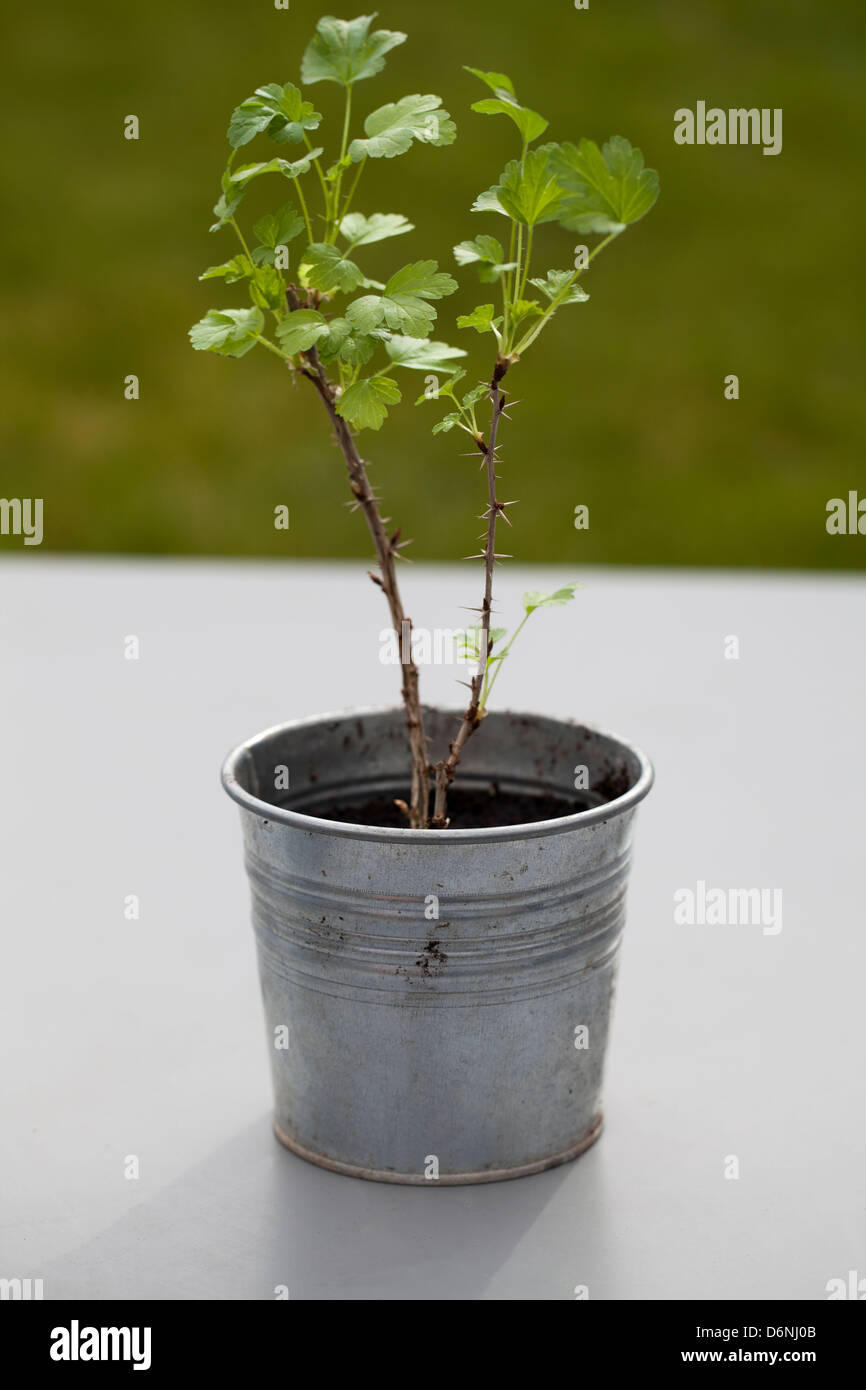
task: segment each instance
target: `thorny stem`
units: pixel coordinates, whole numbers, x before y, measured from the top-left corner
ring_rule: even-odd
[[[397,531],[389,538],[379,506],[368,479],[367,466],[358,453],[356,441],[346,421],[336,411],[336,389],[329,380],[314,346],[302,355],[305,364],[300,370],[313,384],[327,412],[346,463],[355,503],[363,512],[374,543],[380,576],[371,576],[383,591],[388,602],[392,624],[401,648],[402,693],[412,762],[412,776],[409,819],[412,828],[428,827],[429,783],[430,769],[420,701],[418,668],[411,656],[412,622],[405,614],[396,575],[396,558],[399,548]],[[402,660],[408,652],[408,660]]]
[[[490,385],[492,406],[490,435],[484,453],[488,484],[487,534],[483,556],[485,564],[485,577],[480,626],[478,667],[470,682],[470,698],[455,739],[450,744],[448,757],[434,766],[435,782],[434,808],[431,826],[436,829],[447,828],[447,794],[466,742],[480,725],[486,713],[480,702],[485,680],[490,649],[490,625],[492,605],[493,574],[496,556],[495,546],[497,521],[503,509],[496,496],[496,452],[499,421],[505,409],[506,399],[500,385],[509,365],[508,360],[499,356]]]

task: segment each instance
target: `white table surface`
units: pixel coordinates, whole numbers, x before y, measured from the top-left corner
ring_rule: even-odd
[[[284,1284],[294,1299],[572,1299],[578,1284],[593,1298],[825,1298],[827,1280],[866,1270],[866,1107],[864,1103],[866,585],[862,577],[503,568],[498,587],[503,621],[514,617],[523,588],[586,580],[573,608],[536,614],[496,688],[503,704],[585,719],[633,738],[656,762],[657,786],[640,810],[600,1143],[576,1163],[532,1178],[472,1188],[417,1190],[348,1179],[310,1166],[277,1146],[269,1126],[269,1077],[236,809],[220,791],[218,769],[229,746],[280,720],[346,706],[394,702],[396,672],[376,659],[385,610],[362,565],[73,560],[30,551],[0,562],[3,751],[0,1024],[0,1277],[43,1278],[45,1297],[266,1298]],[[673,892],[701,880],[712,886],[781,888],[784,930],[772,937],[756,926],[676,926]],[[404,579],[409,611],[421,626],[459,627],[478,587],[477,568],[413,566]],[[426,670],[425,699],[456,702],[455,668]],[[140,637],[140,660],[124,660],[124,637]],[[126,895],[140,896],[140,920],[125,920]],[[728,634],[741,640],[739,661],[723,656]],[[727,1156],[739,1157],[740,1179],[724,1178]],[[139,1158],[140,1177],[123,1176],[128,1155]]]

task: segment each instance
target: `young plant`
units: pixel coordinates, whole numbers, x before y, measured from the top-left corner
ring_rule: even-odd
[[[491,301],[456,319],[459,328],[494,336],[495,358],[487,383],[458,397],[456,372],[441,392],[456,407],[434,426],[434,433],[458,427],[470,434],[483,459],[487,481],[484,546],[477,558],[484,562],[484,583],[479,624],[465,653],[477,661],[468,703],[447,757],[435,765],[434,827],[447,825],[447,792],[466,743],[482,722],[493,683],[514,639],[496,656],[493,649],[505,632],[491,627],[495,561],[508,557],[496,552],[497,522],[511,523],[506,510],[516,503],[498,499],[500,424],[511,402],[501,384],[507,373],[519,362],[561,308],[589,300],[578,280],[598,254],[655,204],[659,185],[657,173],[644,167],[642,152],[617,135],[600,149],[592,140],[532,147],[549,126],[546,118],[519,103],[512,80],[505,74],[468,68],[494,94],[473,104],[475,113],[508,116],[518,130],[520,157],[509,162],[494,186],[477,196],[471,211],[506,218],[508,251],[496,237],[485,233],[454,246],[454,257],[460,266],[477,264],[481,282],[498,288],[502,311]],[[572,269],[548,269],[544,275],[532,275],[536,229],[551,222],[567,231],[601,237],[592,250],[582,244],[574,248]],[[537,606],[570,601],[575,585],[551,595],[524,595],[525,616],[514,637]],[[484,398],[491,402],[487,435],[479,427],[476,408]]]
[[[548,595],[527,593],[524,618],[506,646],[493,652],[506,633],[491,627],[494,565],[497,523],[511,504],[497,499],[498,437],[508,401],[501,382],[560,308],[589,298],[576,281],[597,253],[652,206],[658,191],[657,175],[643,168],[642,154],[617,136],[600,150],[591,142],[530,148],[548,126],[544,118],[520,105],[507,76],[471,69],[494,93],[472,109],[511,117],[521,136],[521,159],[509,162],[498,183],[475,201],[473,211],[498,213],[509,221],[508,254],[495,236],[481,235],[454,248],[458,265],[478,264],[481,279],[501,291],[502,311],[487,303],[457,320],[458,327],[493,334],[497,353],[487,381],[462,395],[456,393],[464,350],[430,338],[438,300],[454,292],[458,283],[432,260],[409,261],[382,283],[368,278],[358,263],[364,247],[415,230],[402,214],[352,211],[367,161],[403,155],[415,144],[447,146],[456,140],[455,125],[438,96],[413,94],[369,112],[361,134],[353,134],[354,85],[381,72],[387,54],[407,39],[401,32],[370,29],[374,15],[348,20],[321,18],[301,63],[301,86],[333,82],[345,92],[341,133],[331,163],[317,140],[322,117],[293,83],[263,85],[233,111],[228,128],[229,153],[211,232],[230,227],[241,246],[238,254],[200,276],[246,286],[251,306],[211,310],[189,331],[193,348],[239,358],[257,346],[281,360],[293,377],[309,381],[324,409],[347,467],[353,510],[362,510],[372,537],[379,573],[369,575],[383,591],[402,651],[402,692],[411,761],[411,801],[400,804],[413,828],[448,826],[447,795],[465,743],[481,724],[498,671],[531,611],[571,600],[575,584]],[[470,433],[486,467],[487,497],[481,622],[467,632],[465,652],[477,664],[466,709],[446,757],[432,764],[425,734],[417,665],[412,657],[412,627],[400,595],[395,563],[405,545],[399,528],[390,533],[356,441],[361,429],[378,430],[403,394],[391,373],[410,369],[447,378],[437,391],[456,407],[434,427],[434,433],[459,427]],[[535,227],[554,220],[567,230],[602,235],[602,240],[569,270],[549,270],[544,278],[530,276]],[[289,181],[292,198],[255,222],[248,241],[236,215],[252,181],[271,173]],[[288,150],[267,160],[236,165],[237,151],[261,136]],[[477,409],[484,400],[491,404],[487,436],[478,424]],[[290,245],[295,242],[294,270],[290,272]],[[527,299],[530,284],[542,296]]]
[[[454,143],[457,129],[438,96],[413,94],[370,111],[359,134],[353,134],[353,101],[356,84],[376,76],[385,66],[385,56],[407,39],[405,33],[370,29],[374,15],[346,21],[329,16],[321,19],[300,65],[302,87],[329,81],[344,89],[344,114],[335,157],[323,163],[324,147],[316,142],[322,117],[292,82],[261,86],[233,112],[228,129],[229,154],[211,232],[230,227],[240,243],[240,253],[199,277],[246,285],[252,307],[211,310],[189,331],[193,348],[238,358],[258,346],[281,360],[293,375],[309,381],[321,400],[346,463],[354,509],[362,510],[374,542],[379,573],[371,576],[384,592],[398,639],[407,633],[410,652],[412,625],[402,605],[395,564],[404,545],[399,528],[390,533],[356,441],[360,429],[378,430],[403,393],[391,372],[408,370],[449,373],[465,351],[429,339],[437,314],[435,302],[457,290],[457,282],[433,260],[416,260],[399,266],[385,283],[370,280],[358,264],[365,246],[412,232],[413,226],[402,214],[351,211],[368,160],[399,157],[416,144],[440,147]],[[414,828],[429,825],[429,764],[416,663],[410,658],[402,667],[402,688],[412,767],[409,821]],[[251,246],[237,219],[241,202],[254,179],[275,174],[290,183],[292,199],[253,225]],[[285,151],[268,160],[236,165],[237,151],[262,135]],[[300,239],[293,272],[289,274],[289,245]]]

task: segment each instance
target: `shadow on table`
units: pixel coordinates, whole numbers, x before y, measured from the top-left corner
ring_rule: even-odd
[[[595,1227],[602,1202],[600,1169],[589,1154],[582,1161],[527,1178],[465,1188],[413,1188],[352,1179],[317,1168],[289,1153],[273,1139],[268,1120],[263,1117],[216,1150],[212,1155],[91,1240],[45,1269],[46,1298],[275,1299],[277,1286],[286,1286],[292,1299],[478,1299],[569,1178],[575,1183],[572,1219],[579,1238],[582,1212]],[[522,1297],[546,1296],[527,1287]],[[529,1269],[520,1283],[533,1284]]]

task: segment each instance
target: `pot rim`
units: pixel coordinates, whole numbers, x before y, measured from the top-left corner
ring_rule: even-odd
[[[253,746],[282,731],[297,730],[336,720],[390,714],[404,715],[401,706],[386,705],[351,708],[286,721],[263,730],[235,747],[227,756],[221,769],[221,782],[228,795],[243,809],[271,822],[291,826],[300,830],[345,838],[395,843],[485,843],[527,839],[561,833],[608,820],[633,808],[647,795],[654,782],[653,764],[641,749],[629,741],[591,724],[554,715],[502,709],[493,713],[525,719],[552,719],[564,725],[583,729],[621,745],[636,757],[640,765],[640,773],[634,785],[626,792],[599,806],[553,819],[514,825],[463,829],[423,829],[368,826],[364,824],[336,821],[274,805],[246,791],[239,782],[238,775],[243,758],[250,754]],[[463,711],[456,707],[434,706],[439,712],[460,717]]]

